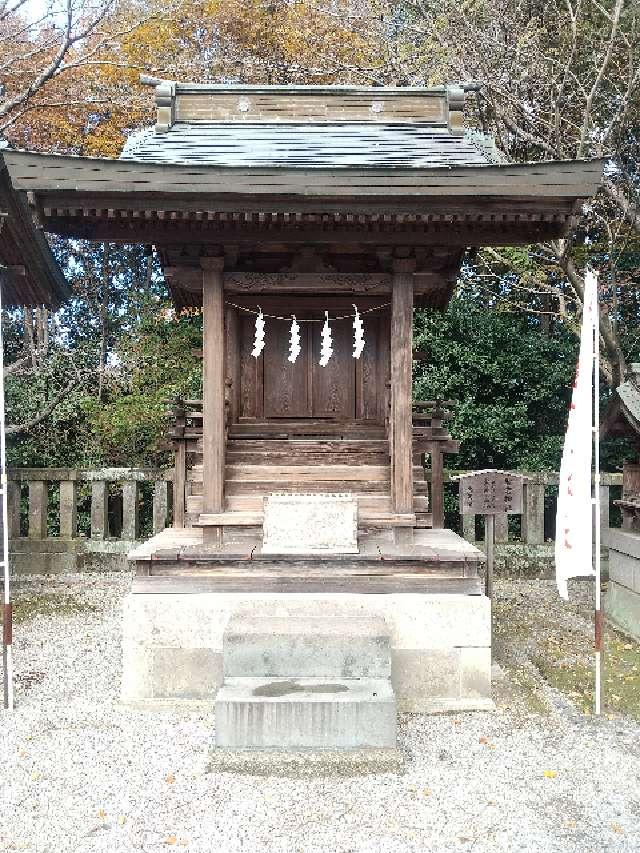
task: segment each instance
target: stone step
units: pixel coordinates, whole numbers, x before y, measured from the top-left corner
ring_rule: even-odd
[[[226,678],[217,695],[215,704],[216,746],[233,749],[355,749],[364,747],[391,748],[396,747],[396,701],[389,679],[292,679]]]
[[[391,678],[391,654],[390,631],[382,617],[314,617],[306,616],[290,617],[237,615],[229,621],[223,637],[224,677],[297,677],[342,679],[347,678]]]

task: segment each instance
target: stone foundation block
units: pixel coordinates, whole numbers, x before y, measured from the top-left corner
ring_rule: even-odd
[[[608,619],[636,640],[640,641],[640,593],[613,581],[609,581],[605,602],[605,614]]]
[[[285,677],[356,678],[390,678],[390,642],[389,629],[380,617],[305,617],[237,616],[231,618],[223,639],[224,659],[224,673],[226,677]]]
[[[266,610],[274,618],[308,618],[310,614],[328,619],[382,618],[388,627],[391,650],[391,674],[399,711],[424,712],[492,707],[490,687],[490,603],[486,597],[451,594],[278,594],[206,593],[150,594],[138,593],[127,596],[124,607],[122,696],[124,701],[134,703],[172,699],[197,699],[213,701],[223,679],[223,635],[232,616],[264,616]],[[171,676],[172,665],[182,673]]]
[[[235,749],[354,749],[366,747],[386,748],[396,746],[396,703],[389,681],[385,679],[290,679],[226,678],[216,697],[216,746]]]

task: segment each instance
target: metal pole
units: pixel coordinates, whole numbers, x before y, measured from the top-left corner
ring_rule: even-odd
[[[601,512],[600,489],[600,436],[599,413],[600,361],[598,280],[595,273],[591,273],[595,279],[594,286],[595,290],[593,320],[594,346],[594,399],[593,403],[594,415],[593,427],[595,471],[594,486],[595,528],[595,601],[594,625],[595,675],[595,686],[594,709],[596,715],[601,714],[602,682],[603,633],[603,613],[601,607]]]
[[[3,662],[4,684],[4,707],[11,711],[14,706],[13,683],[12,637],[12,611],[10,593],[9,553],[8,542],[7,476],[6,465],[5,397],[4,392],[4,358],[1,322],[2,310],[1,288],[0,290],[0,473],[0,496],[2,515],[2,548],[1,561],[3,572]]]
[[[492,602],[493,596],[493,579],[494,557],[495,525],[495,517],[492,515],[485,515],[485,544],[487,561],[485,585],[485,593]]]
[[[486,566],[485,593],[490,602],[490,622],[491,648],[493,648],[493,581],[494,559],[495,525],[495,515],[485,515],[485,544],[487,561]]]

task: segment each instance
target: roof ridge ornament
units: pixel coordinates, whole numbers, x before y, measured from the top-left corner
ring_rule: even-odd
[[[447,124],[449,130],[452,135],[461,136],[464,132],[465,89],[464,84],[451,84],[446,86],[446,98],[448,118]]]
[[[157,113],[155,131],[158,134],[166,133],[175,122],[175,107],[176,85],[175,81],[165,80],[148,75],[140,74],[140,82],[144,85],[155,86],[155,98]]]

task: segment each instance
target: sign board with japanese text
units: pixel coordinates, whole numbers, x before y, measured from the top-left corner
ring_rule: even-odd
[[[504,471],[489,470],[476,472],[460,476],[460,514],[491,515],[506,513],[511,514],[520,514],[523,510],[523,476]]]

